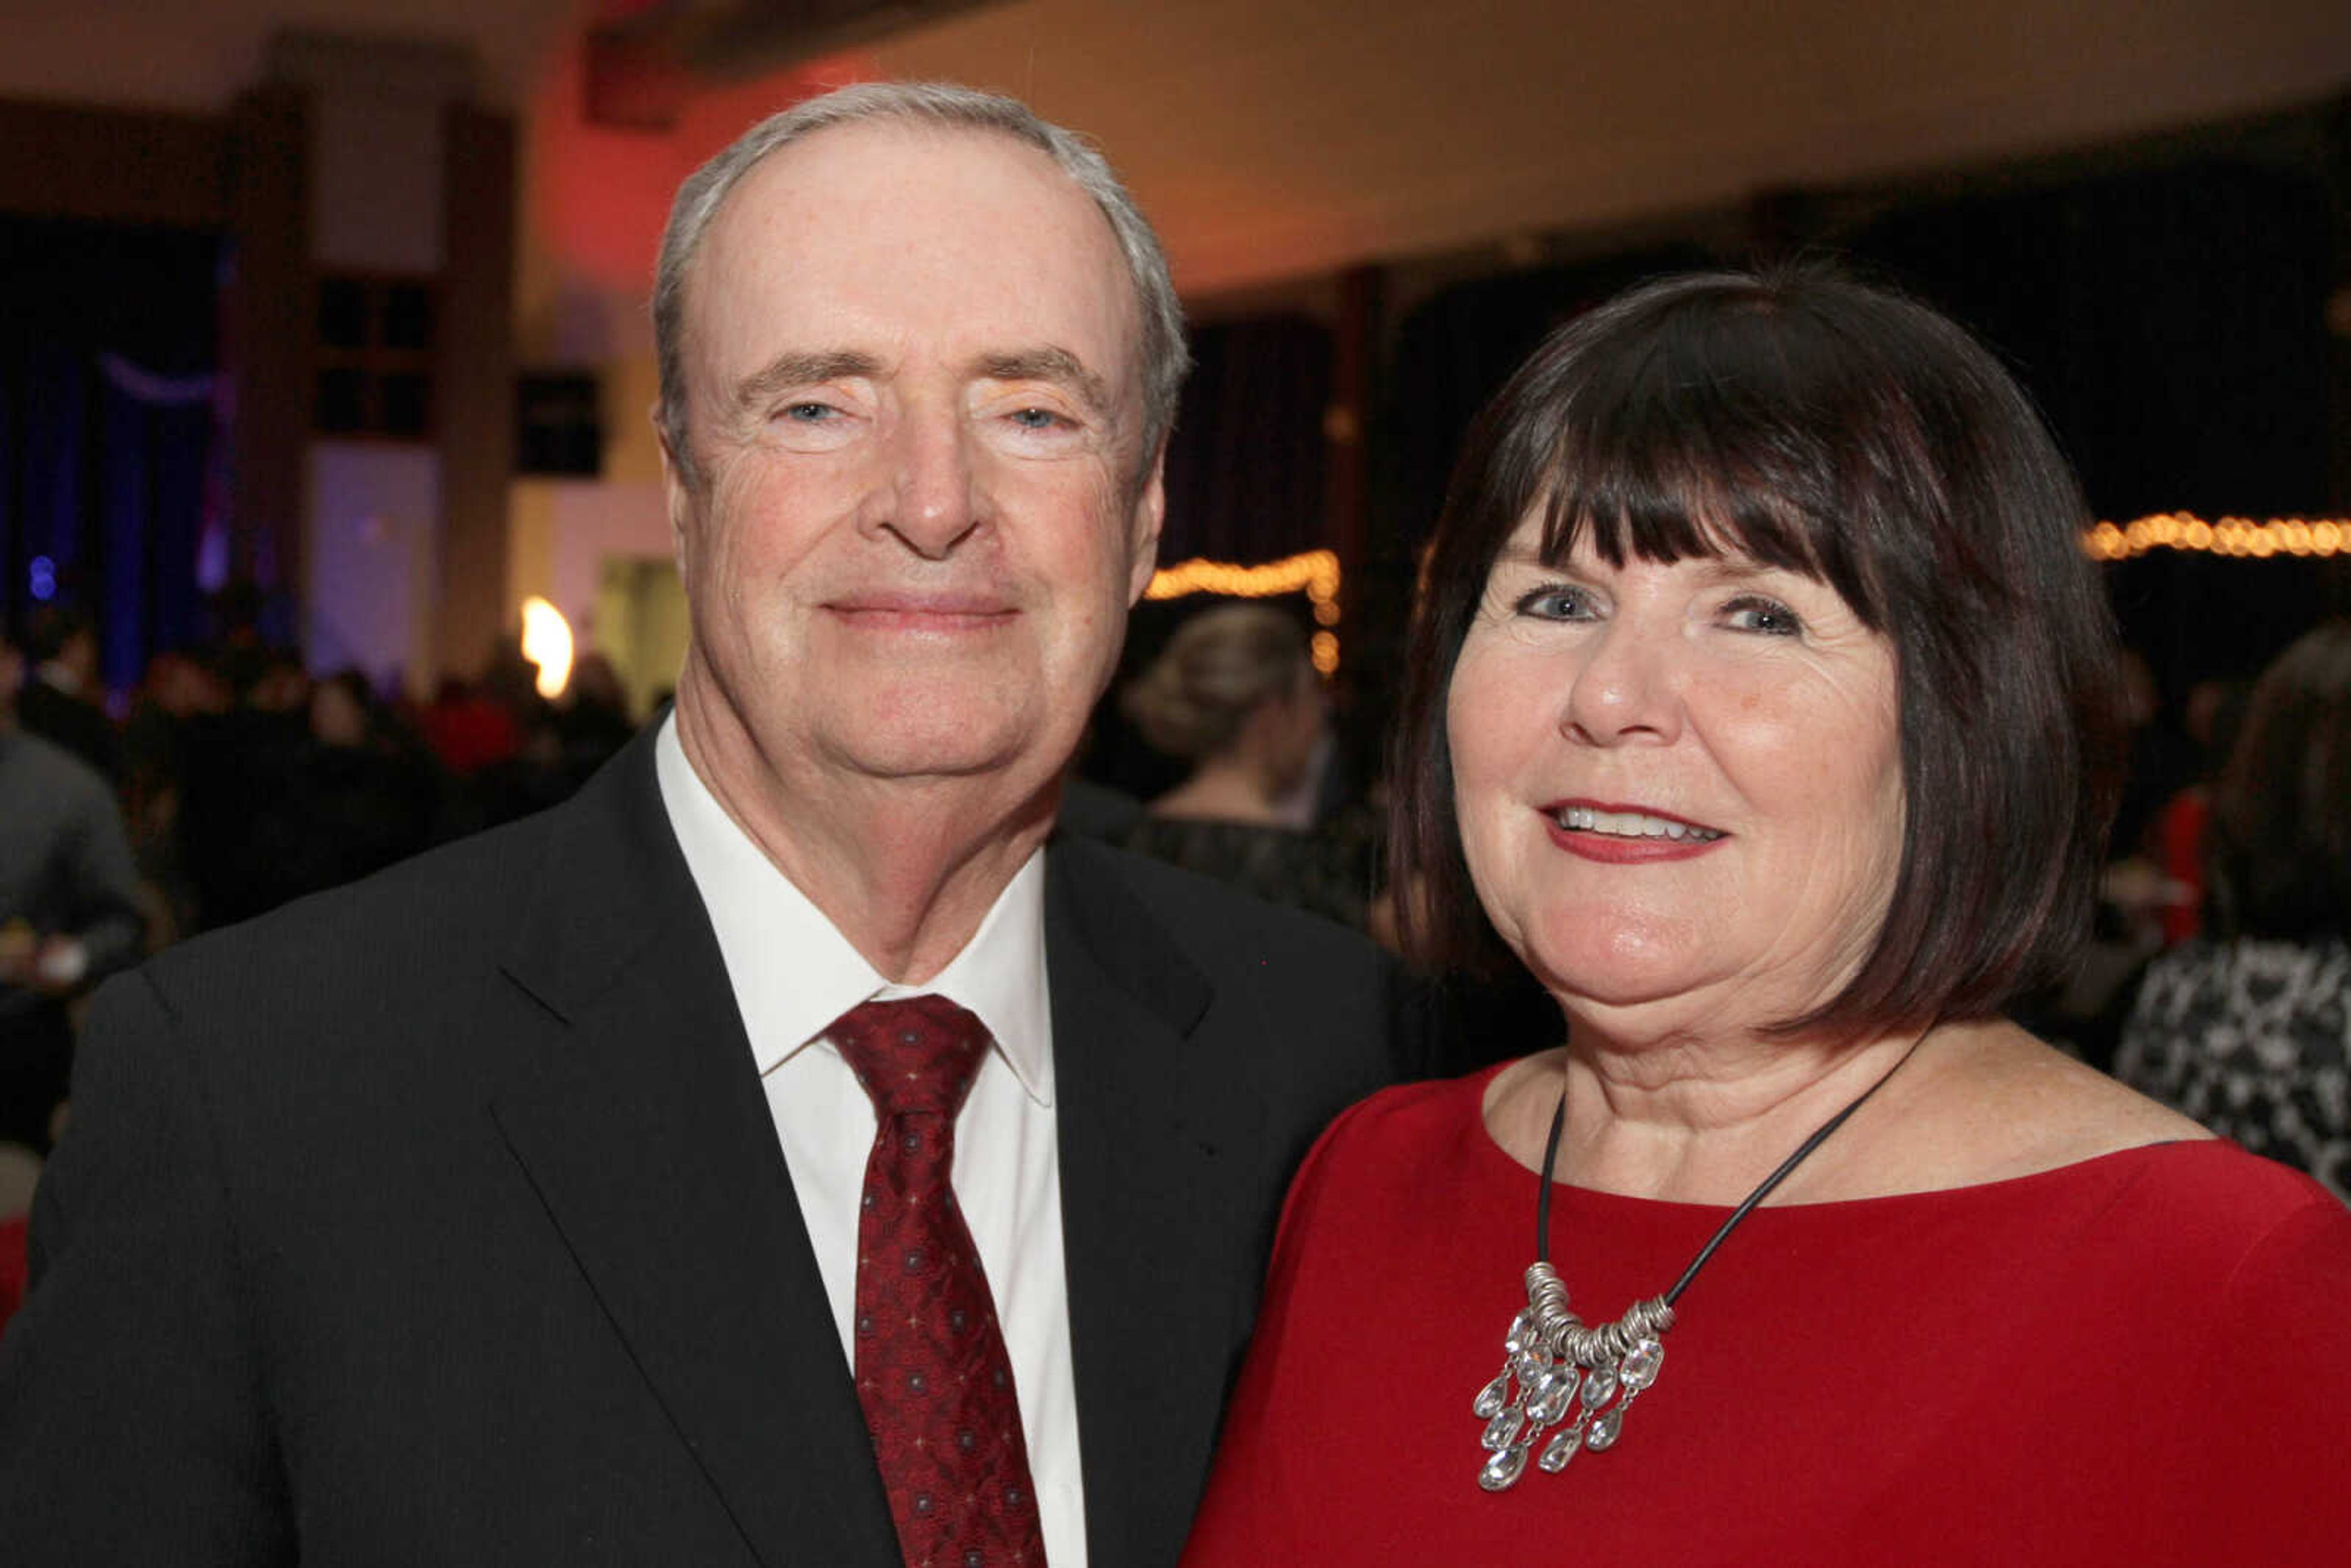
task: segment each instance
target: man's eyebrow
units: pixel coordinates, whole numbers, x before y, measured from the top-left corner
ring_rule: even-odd
[[[878,374],[880,362],[870,355],[855,350],[787,351],[737,383],[734,399],[737,412],[748,412],[784,392],[840,378]]]
[[[1088,368],[1076,355],[1061,348],[1048,346],[1030,350],[986,355],[978,362],[979,372],[987,379],[998,381],[1040,381],[1069,389],[1094,413],[1106,415],[1116,405],[1105,379]]]

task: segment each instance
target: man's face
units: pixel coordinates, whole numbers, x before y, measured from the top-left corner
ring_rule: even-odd
[[[830,129],[773,154],[738,184],[706,235],[686,286],[684,361],[694,484],[669,463],[669,505],[694,624],[680,705],[740,733],[715,737],[781,785],[985,775],[1025,799],[1059,774],[1114,664],[1128,608],[1150,577],[1162,506],[1157,454],[1143,452],[1137,304],[1110,226],[1085,195],[1041,152],[995,134],[868,124]]]

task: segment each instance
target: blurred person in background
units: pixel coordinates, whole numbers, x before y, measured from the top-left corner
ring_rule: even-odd
[[[2209,679],[2191,685],[2183,705],[2183,728],[2196,747],[2197,776],[2170,798],[2158,812],[2148,831],[2148,851],[2162,877],[2164,898],[2159,915],[2162,945],[2172,947],[2200,933],[2208,894],[2208,838],[2213,788],[2241,734],[2251,689],[2244,681]]]
[[[562,771],[575,788],[632,740],[638,727],[630,712],[626,692],[610,658],[599,652],[590,651],[576,659],[553,722],[561,745]]]
[[[191,764],[192,730],[226,712],[233,699],[227,683],[204,660],[183,650],[159,653],[151,662],[123,730],[124,771],[121,789],[125,817],[141,878],[149,892],[149,947],[156,950],[199,928],[200,904],[182,834],[185,784]]]
[[[106,710],[99,672],[99,646],[95,620],[77,606],[53,602],[35,610],[26,626],[23,654],[32,666],[18,700],[18,723],[26,732],[39,736],[84,759],[112,785],[120,771],[120,747],[117,728]]]
[[[2254,1151],[2310,1173],[2339,1197],[2351,1200],[2351,622],[2330,622],[2304,635],[2273,664],[2254,688],[2238,740],[2212,793],[2207,843],[2206,936],[2162,954],[2149,967],[2123,1034],[2115,1066],[2120,1078]]]
[[[1326,830],[1301,822],[1297,801],[1312,797],[1317,759],[1328,749],[1328,698],[1309,657],[1307,633],[1291,615],[1270,605],[1237,601],[1199,612],[1183,622],[1155,659],[1121,692],[1121,707],[1153,747],[1192,766],[1184,782],[1155,800],[1121,836],[1123,846],[1217,878],[1272,902],[1301,907],[1363,929],[1375,874],[1376,842],[1369,832],[1340,823]]]
[[[313,684],[308,700],[308,739],[298,754],[283,803],[283,818],[271,831],[277,846],[271,904],[345,884],[420,852],[434,841],[441,807],[438,768],[421,743],[411,739],[360,672],[347,669]]]
[[[17,725],[16,697],[25,664],[14,645],[0,638],[0,1140],[47,1152],[57,1107],[67,1098],[75,1034],[68,1006],[104,977],[134,962],[141,955],[143,925],[138,876],[121,818],[108,782],[82,759]]]
[[[179,848],[200,929],[214,929],[275,909],[287,896],[286,871],[300,852],[295,791],[312,743],[309,721],[311,682],[298,655],[283,649],[252,646],[235,649],[224,668],[230,700],[216,711],[207,704],[186,713],[180,729]]]

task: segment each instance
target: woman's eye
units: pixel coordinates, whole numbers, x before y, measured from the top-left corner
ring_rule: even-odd
[[[1517,613],[1538,619],[1563,621],[1592,620],[1597,612],[1590,595],[1582,589],[1562,584],[1549,584],[1531,590],[1517,600],[1515,607]]]
[[[1750,595],[1733,601],[1726,609],[1726,618],[1733,629],[1774,636],[1798,636],[1804,629],[1802,620],[1783,603],[1764,597]]]

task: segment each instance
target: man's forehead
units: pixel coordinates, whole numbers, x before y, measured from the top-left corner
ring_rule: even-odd
[[[710,221],[697,261],[747,244],[763,248],[826,246],[865,223],[881,231],[892,217],[914,209],[945,226],[964,226],[1007,220],[1016,211],[1044,220],[1045,238],[1065,254],[1094,256],[1111,264],[1131,290],[1115,233],[1093,198],[1045,151],[994,128],[932,125],[882,120],[827,127],[774,151],[744,174]]]
[[[1132,382],[1138,370],[1143,304],[1113,228],[1092,196],[1048,153],[1000,131],[878,121],[827,128],[777,151],[744,176],[714,218],[690,269],[684,292],[688,321],[717,331],[699,344],[706,366],[785,349],[805,351],[877,347],[842,338],[800,343],[755,343],[744,338],[807,306],[820,332],[856,333],[861,307],[894,328],[925,327],[925,347],[946,348],[938,336],[979,334],[958,348],[959,359],[1075,351],[1093,372]],[[1087,344],[1089,308],[1110,341]],[[819,278],[830,292],[820,305],[804,290]],[[998,326],[1018,335],[984,340]]]

